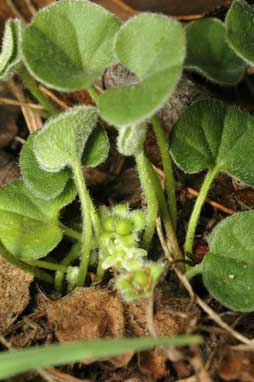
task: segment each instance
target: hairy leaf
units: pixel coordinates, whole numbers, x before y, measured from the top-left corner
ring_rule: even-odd
[[[244,0],[234,0],[227,14],[225,22],[226,28],[226,38],[232,49],[233,48],[237,55],[250,64],[254,64],[254,6],[250,5]]]
[[[85,145],[97,122],[97,112],[94,107],[86,106],[79,106],[73,108],[68,111],[48,120],[44,126],[34,138],[34,151],[37,159],[41,167],[47,171],[58,172],[68,166],[70,166],[74,163],[78,163],[80,162]]]
[[[34,369],[43,368],[71,363],[78,362],[85,359],[101,359],[115,356],[123,354],[127,352],[137,352],[147,350],[157,346],[184,346],[198,344],[201,342],[201,338],[197,336],[191,336],[179,335],[179,336],[156,338],[156,339],[148,337],[98,340],[82,341],[74,343],[56,344],[37,346],[22,350],[9,352],[9,351],[2,352],[0,356],[0,378],[2,379]]]
[[[127,126],[139,124],[153,115],[157,110],[161,108],[175,87],[181,75],[183,62],[185,57],[185,35],[184,30],[180,23],[165,16],[153,14],[142,14],[132,18],[122,26],[117,36],[115,44],[115,53],[119,61],[137,76],[137,82],[126,87],[114,88],[108,90],[99,97],[99,109],[102,116],[106,121],[117,127]]]
[[[254,274],[254,238],[253,234],[254,224],[254,211],[248,211],[239,213],[227,218],[217,225],[212,234],[209,241],[210,254],[207,254],[202,264],[202,273],[204,282],[211,295],[223,304],[231,309],[244,312],[254,311],[254,286],[253,282]]]
[[[8,184],[0,189],[0,239],[11,254],[21,259],[37,259],[45,256],[59,243],[62,238],[62,232],[58,225],[58,216],[60,209],[67,205],[74,199],[76,192],[72,184],[68,183],[63,193],[55,199],[50,201],[43,200],[35,197],[25,185],[23,181],[19,180]]]
[[[247,67],[246,63],[236,55],[232,49],[230,48],[225,39],[225,26],[221,21],[215,18],[208,18],[192,22],[186,26],[187,45],[188,47],[187,54],[187,58],[185,62],[185,68],[196,71],[210,80],[220,84],[229,85],[233,85],[241,81],[246,71]]]
[[[175,161],[186,173],[194,173],[209,168],[216,168],[218,172],[226,172],[232,176],[250,185],[254,185],[254,173],[253,169],[254,155],[253,147],[254,143],[254,120],[253,116],[234,107],[227,107],[221,102],[214,100],[204,100],[192,104],[180,117],[173,129],[170,140],[170,150]]]
[[[105,161],[108,155],[109,149],[109,142],[107,134],[105,130],[101,125],[97,124],[89,137],[87,142],[85,146],[85,149],[82,156],[82,165],[86,167],[95,167]]]
[[[39,133],[37,131],[31,134],[22,148],[20,156],[20,165],[23,178],[26,185],[34,195],[38,197],[46,200],[53,199],[59,195],[64,189],[68,180],[71,176],[71,172],[67,169],[57,173],[48,172],[40,168],[33,151],[33,144],[35,136]]]
[[[6,22],[3,36],[2,45],[2,49],[0,55],[0,80],[8,80],[16,71],[19,67],[21,63],[21,46],[22,28],[21,21],[17,19],[11,19]]]
[[[64,0],[53,4],[37,12],[33,18],[31,24],[24,30],[23,45],[23,53],[26,66],[33,76],[43,83],[52,88],[64,91],[70,91],[77,90],[89,87],[96,78],[101,75],[104,69],[109,65],[114,62],[113,53],[113,39],[120,26],[120,20],[103,8],[87,0]]]

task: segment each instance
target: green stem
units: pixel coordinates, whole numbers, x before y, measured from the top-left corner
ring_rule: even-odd
[[[196,276],[202,273],[202,263],[201,263],[197,265],[193,267],[192,267],[185,273],[185,277],[189,280],[190,280]]]
[[[42,268],[47,270],[56,271],[60,271],[64,272],[68,269],[66,267],[60,264],[53,263],[47,262],[49,261],[37,260],[26,260],[25,263],[34,267],[37,267]]]
[[[76,242],[71,248],[66,257],[61,261],[61,265],[65,267],[67,270],[67,268],[73,261],[79,257],[80,253],[80,242]],[[59,271],[58,270],[55,274],[54,285],[55,283],[55,288],[57,291],[61,291],[64,277],[65,272]]]
[[[50,284],[54,283],[53,282],[53,277],[49,274],[46,272],[35,267],[29,265],[19,260],[8,252],[3,246],[4,245],[0,244],[0,255],[9,263],[15,267],[29,273],[33,275],[37,278]]]
[[[170,213],[174,227],[176,227],[177,211],[176,203],[175,186],[174,176],[173,172],[172,163],[166,138],[159,119],[158,116],[155,115],[152,119],[153,128],[160,151],[165,177],[169,208]]]
[[[88,195],[90,206],[90,213],[92,224],[94,231],[97,242],[98,241],[100,233],[101,233],[101,226],[100,219],[99,219],[97,214],[92,200],[89,194]]]
[[[92,239],[92,234],[91,209],[91,202],[88,191],[85,184],[84,177],[82,172],[81,165],[77,162],[72,165],[74,177],[74,181],[79,195],[81,205],[81,209],[83,222],[82,239],[81,260],[79,273],[78,280],[78,286],[83,286],[85,282],[89,261]]]
[[[215,167],[216,168],[211,168],[208,172],[200,190],[199,196],[196,200],[189,222],[186,236],[185,245],[185,249],[186,253],[192,253],[193,243],[195,235],[196,227],[200,216],[201,210],[207,196],[210,187],[214,179],[218,173],[218,169]]]
[[[69,237],[76,240],[80,241],[81,239],[81,233],[70,228],[66,226],[62,223],[61,224],[60,222],[59,227],[62,229],[64,234]]]
[[[144,192],[147,205],[148,214],[147,219],[147,225],[144,233],[142,246],[145,248],[149,248],[155,229],[158,210],[158,204],[156,195],[151,178],[149,174],[149,162],[142,150],[135,155],[136,164],[142,188]]]
[[[45,109],[49,114],[51,116],[59,114],[59,111],[44,94],[40,91],[36,82],[32,77],[25,67],[24,67],[20,70],[19,74],[23,81],[25,85],[31,93]]]
[[[100,255],[97,267],[96,276],[96,280],[101,281],[103,280],[105,272],[104,268],[103,270],[101,263],[102,265],[102,259]]]
[[[170,214],[169,213],[167,203],[159,180],[157,175],[154,170],[150,162],[148,160],[147,167],[148,172],[152,183],[158,199],[163,223],[166,233],[167,239],[169,243],[173,256],[175,260],[182,260],[183,256],[179,247],[174,227],[172,223]]]

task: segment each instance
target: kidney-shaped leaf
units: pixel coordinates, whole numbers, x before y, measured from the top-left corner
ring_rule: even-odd
[[[97,113],[96,108],[89,106],[79,106],[73,108],[68,111],[48,120],[44,126],[34,138],[34,152],[39,163],[42,168],[48,171],[57,172],[67,167],[80,162],[85,145],[97,122]]]
[[[27,67],[34,77],[48,86],[63,91],[71,91],[89,87],[94,80],[102,73],[106,66],[110,65],[114,61],[113,56],[113,39],[120,26],[120,20],[103,8],[86,0],[64,0],[47,7],[38,12],[33,18],[31,24],[25,29],[23,39],[23,52],[25,63]]]
[[[157,110],[161,108],[175,87],[181,75],[183,62],[185,57],[185,33],[183,28],[180,23],[165,16],[152,14],[142,14],[132,18],[123,25],[117,35],[115,46],[115,53],[120,62],[124,65],[137,76],[137,83],[124,87],[109,89],[99,97],[99,109],[102,116],[106,121],[117,127],[128,126],[140,123],[154,114]]]
[[[209,243],[210,254],[208,253],[202,263],[202,274],[205,285],[211,294],[213,296],[224,305],[234,310],[246,312],[254,311],[254,238],[253,234],[254,226],[254,211],[245,211],[237,214],[224,220],[216,226],[210,238]]]
[[[240,57],[250,64],[254,64],[254,6],[250,5],[244,0],[234,0],[227,14],[225,22],[226,26],[226,36],[227,40],[230,45]]]
[[[227,107],[221,102],[214,100],[204,100],[192,104],[181,116],[174,127],[171,135],[170,148],[173,157],[176,163],[187,173],[194,173],[209,168],[216,168],[217,172],[225,172],[247,184],[254,185],[254,170],[253,166],[254,160],[254,120],[253,116],[234,107]]]
[[[2,49],[0,55],[0,80],[8,80],[11,75],[13,75],[18,68],[21,62],[21,44],[22,28],[21,21],[16,19],[11,19],[6,22],[2,42]]]
[[[246,63],[236,55],[234,51],[229,46],[225,38],[225,26],[221,21],[215,18],[208,18],[192,22],[186,26],[187,46],[187,57],[185,63],[185,67],[188,69],[194,70],[214,82],[226,85],[233,85],[241,81],[246,71],[247,67]]]
[[[74,199],[76,192],[72,184],[67,184],[64,192],[54,200],[46,201],[35,197],[25,185],[23,181],[19,180],[8,184],[0,189],[0,239],[9,252],[20,259],[37,259],[45,256],[59,243],[62,238],[62,231],[58,225],[58,215],[61,208],[68,204]]]
[[[60,172],[56,173],[48,172],[40,168],[33,151],[33,143],[35,136],[39,133],[37,131],[31,134],[22,148],[20,156],[20,165],[23,178],[26,185],[34,195],[40,198],[47,200],[52,199],[58,196],[64,189],[68,180],[71,176],[70,170],[66,169]]]

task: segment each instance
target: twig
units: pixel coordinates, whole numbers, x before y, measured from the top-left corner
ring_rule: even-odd
[[[183,379],[178,380],[178,382],[198,382],[197,379],[197,377],[195,376],[190,376],[192,377],[188,377]]]
[[[223,321],[219,315],[215,312],[199,297],[195,294],[191,285],[184,275],[177,267],[173,260],[168,248],[164,237],[162,231],[160,219],[158,219],[156,225],[159,238],[164,252],[170,263],[171,267],[175,272],[177,276],[181,282],[188,292],[193,302],[195,300],[202,310],[206,312],[210,318],[226,331],[233,337],[242,343],[246,345],[250,345],[254,348],[254,341],[249,339],[242,335],[238,332],[230,327],[227,323]]]
[[[188,21],[197,20],[202,18],[205,17],[205,13],[201,14],[197,14],[189,15],[177,15],[173,17],[177,19],[179,20],[186,21]]]
[[[24,0],[28,9],[28,10],[30,13],[32,17],[37,11],[33,4],[32,4],[31,0]]]
[[[205,202],[209,204],[215,208],[222,211],[223,212],[227,214],[232,215],[236,213],[236,211],[232,209],[225,207],[221,204],[212,200],[211,199],[207,197],[205,200]],[[189,187],[186,189],[189,194],[196,197],[199,196],[199,192]]]
[[[128,13],[131,17],[132,16],[136,14],[140,13],[141,12],[128,5],[120,0],[111,0],[113,4],[114,3],[115,4],[124,11]]]
[[[49,368],[47,369],[41,370],[41,369],[38,371],[40,375],[44,378],[49,382],[93,382],[89,379],[81,379],[68,374],[62,372],[55,368]]]
[[[14,139],[16,141],[22,144],[23,145],[26,141],[26,140],[19,136],[15,136]]]
[[[39,115],[29,108],[22,106],[21,105],[21,109],[27,125],[29,132],[31,133],[42,127],[42,123],[41,119]],[[10,79],[9,84],[11,89],[16,96],[19,101],[23,103],[27,103],[26,97],[24,93],[23,89],[21,85]]]
[[[254,348],[254,341],[249,339],[242,335],[238,332],[233,329],[221,319],[221,317],[208,306],[201,298],[197,297],[196,296],[196,301],[197,303],[202,309],[204,311],[208,314],[210,318],[229,333],[236,339],[244,344],[253,346],[253,350]]]
[[[12,348],[12,347],[11,343],[7,340],[6,340],[4,336],[0,334],[0,342],[6,349],[11,350]]]
[[[65,102],[60,99],[51,91],[42,85],[40,83],[39,88],[41,91],[43,93],[56,103],[59,106],[63,109],[65,110],[69,109],[69,107]]]
[[[181,282],[184,286],[188,292],[192,301],[191,302],[193,303],[195,299],[195,295],[190,283],[189,282],[186,278],[180,271],[177,267],[175,261],[170,252],[164,237],[162,230],[161,222],[160,218],[158,218],[156,224],[157,231],[161,245],[167,258],[169,262],[169,266],[173,269]]]
[[[212,382],[211,378],[208,373],[208,372],[205,367],[202,360],[199,347],[195,346],[192,346],[191,349],[194,353],[194,356],[189,359],[189,361],[191,365],[195,371],[197,378],[198,381],[203,382]]]
[[[29,108],[37,110],[45,110],[41,105],[32,103],[24,102],[19,101],[3,97],[0,97],[0,103],[1,105],[5,105],[16,106]]]
[[[13,2],[12,0],[6,0],[6,2],[9,8],[14,15],[16,17],[24,21],[26,21],[22,14],[19,11],[16,6]]]
[[[248,344],[244,345],[242,344],[240,345],[235,345],[230,347],[231,349],[236,350],[242,351],[253,352],[254,350],[254,344]]]

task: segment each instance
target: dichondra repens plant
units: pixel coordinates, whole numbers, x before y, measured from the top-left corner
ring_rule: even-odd
[[[29,136],[21,151],[20,160],[22,179],[9,184],[0,190],[0,235],[3,256],[15,265],[34,273],[38,277],[48,282],[53,282],[58,290],[63,289],[63,279],[67,280],[69,290],[85,284],[89,266],[97,267],[96,274],[98,282],[103,279],[105,271],[112,267],[116,272],[116,286],[127,300],[149,295],[164,272],[164,261],[152,262],[148,256],[159,211],[170,251],[183,271],[185,267],[184,254],[180,249],[176,235],[177,213],[174,178],[171,158],[185,173],[207,172],[188,224],[184,252],[190,260],[197,223],[211,184],[219,173],[224,172],[249,185],[254,184],[254,120],[252,115],[213,99],[201,100],[192,104],[180,117],[167,140],[157,114],[175,89],[184,68],[197,72],[209,80],[221,85],[231,85],[240,82],[246,73],[248,64],[253,62],[249,45],[243,42],[247,33],[249,40],[254,41],[253,21],[248,21],[254,9],[242,0],[233,1],[225,22],[210,18],[193,22],[184,27],[177,21],[166,16],[147,13],[137,15],[124,23],[103,8],[85,0],[62,0],[37,12],[28,26],[15,19],[6,22],[0,58],[0,78],[7,81],[14,73],[20,76],[31,93],[43,105],[49,116],[42,129]],[[230,308],[241,311],[252,311],[254,307],[254,293],[251,281],[254,275],[253,263],[254,250],[250,232],[254,226],[253,212],[249,211],[227,218],[216,226],[209,240],[209,252],[200,265],[187,268],[186,276],[190,279],[201,272],[204,283],[211,295]],[[100,118],[117,130],[117,148],[122,155],[134,157],[146,203],[146,209],[131,210],[124,203],[109,209],[105,206],[95,206],[85,182],[82,167],[95,167],[107,159],[109,148],[107,134],[100,124]],[[62,114],[40,91],[37,82],[59,91],[68,92],[85,89],[91,94],[95,106],[75,106]],[[133,74],[134,80],[124,86],[98,91],[94,86],[94,81],[99,78],[108,67],[119,62]],[[149,122],[153,129],[160,152],[165,176],[165,193],[144,148]],[[80,202],[82,233],[62,223],[61,210],[78,196]],[[64,237],[69,237],[72,243],[70,251],[60,262],[52,256],[52,251]],[[247,31],[240,31],[244,19],[250,26]],[[62,24],[68,25],[63,35]]]

